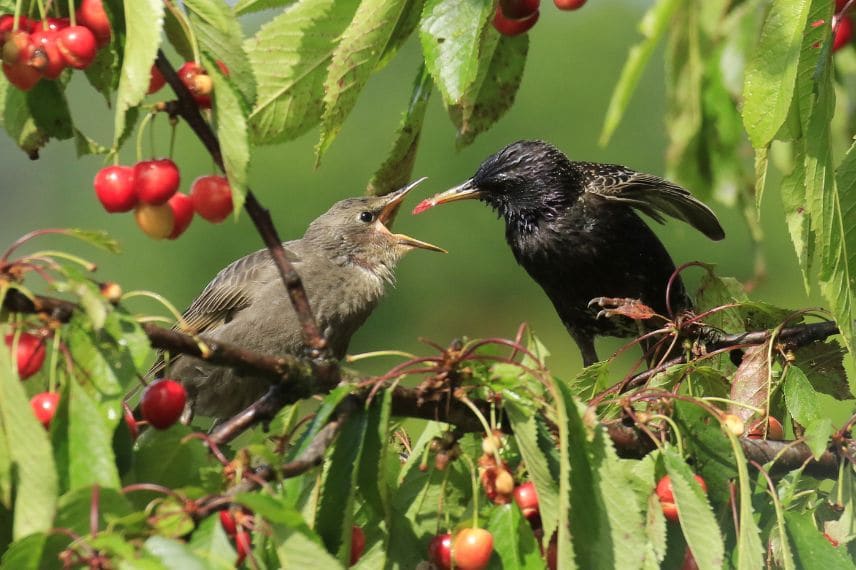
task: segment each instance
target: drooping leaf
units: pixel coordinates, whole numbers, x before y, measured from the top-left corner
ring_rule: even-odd
[[[17,540],[32,533],[50,530],[53,525],[58,489],[56,469],[47,434],[33,414],[23,386],[13,369],[8,349],[4,343],[0,348],[0,426],[5,433],[9,454],[13,467],[13,481],[15,492],[13,538]]]
[[[749,347],[744,352],[743,358],[732,379],[731,399],[735,402],[762,409],[766,409],[769,392],[769,344],[765,344]],[[752,415],[754,411],[744,406],[730,404],[728,409],[730,413],[739,416],[745,423]]]
[[[486,526],[493,536],[495,550],[501,562],[501,567],[505,570],[537,568],[544,564],[530,526],[518,507],[513,503],[499,506],[493,510]]]
[[[493,3],[487,0],[427,0],[423,12],[419,28],[424,60],[427,68],[440,92],[447,107],[459,103],[478,76],[479,50],[482,35],[494,8]]]
[[[419,23],[424,6],[426,0],[407,0],[406,5],[384,50],[379,59],[376,69],[378,71],[386,66],[395,56],[416,29]]]
[[[783,385],[783,391],[788,411],[797,422],[805,426],[822,415],[821,409],[817,399],[817,394],[811,385],[808,379],[801,369],[795,366],[788,366]]]
[[[110,426],[100,411],[96,402],[83,386],[72,380],[68,392],[70,397],[69,410],[69,427],[67,432],[69,452],[69,488],[73,490],[95,484],[107,488],[120,488],[120,482],[112,446],[114,424]]]
[[[150,71],[160,44],[160,31],[163,24],[164,12],[164,3],[159,0],[124,0],[124,7],[126,30],[123,59],[115,105],[116,109],[114,129],[114,147],[124,136],[127,125],[126,114],[129,109],[140,104],[146,95],[150,79]]]
[[[378,518],[388,523],[391,515],[390,510],[390,493],[393,482],[388,480],[386,465],[390,451],[391,391],[387,390],[373,400],[367,411],[368,416],[361,460],[358,464],[357,473],[359,488],[366,504],[374,510]]]
[[[738,473],[739,503],[739,513],[738,520],[739,528],[736,551],[737,561],[736,567],[740,570],[762,570],[764,566],[764,549],[761,542],[760,531],[755,520],[752,503],[752,482],[750,478],[746,459],[739,441],[733,433],[725,432],[732,446]]]
[[[802,40],[811,2],[807,0],[783,0],[773,3],[765,19],[757,46],[747,65],[745,75],[743,116],[745,128],[754,147],[759,148],[767,146],[784,122],[789,110],[794,90]]]
[[[827,417],[819,417],[809,422],[803,435],[806,444],[810,449],[815,459],[819,459],[820,457],[827,449],[829,441],[834,429],[831,419]]]
[[[351,22],[345,30],[333,52],[324,85],[323,91],[324,110],[322,118],[321,136],[316,149],[316,165],[341,129],[346,118],[355,105],[359,95],[378,63],[407,4],[407,0],[363,0],[359,5]]]
[[[403,114],[395,134],[395,139],[386,159],[374,174],[368,183],[366,193],[370,195],[381,196],[402,187],[410,180],[412,173],[428,101],[432,91],[432,81],[424,66],[421,66],[416,78],[408,107]]]
[[[192,551],[188,545],[181,541],[164,537],[163,536],[153,535],[147,539],[143,545],[144,551],[152,555],[156,558],[169,570],[204,570],[209,567],[206,561],[199,557]]]
[[[265,10],[287,6],[296,2],[298,0],[238,0],[234,5],[233,9],[236,15],[242,15]]]
[[[220,518],[216,512],[202,521],[193,533],[188,545],[195,555],[206,561],[210,568],[220,568],[226,570],[235,566],[237,555],[229,538],[226,534],[220,522]]]
[[[209,458],[204,445],[197,440],[181,441],[192,431],[188,427],[177,424],[166,430],[149,429],[143,432],[137,441],[136,456],[133,471],[127,476],[128,482],[156,483],[169,487],[181,487],[201,484],[201,469],[209,465]]]
[[[37,126],[36,122],[28,107],[26,93],[14,88],[7,88],[5,92],[5,101],[3,105],[3,125],[7,133],[24,152],[32,159],[38,158],[40,149],[49,141],[49,135]],[[4,80],[3,84],[8,85]]]
[[[262,26],[256,35],[246,41],[245,46],[257,83],[257,97],[255,106],[250,116],[251,139],[254,144],[268,144],[292,139],[304,133],[320,121],[323,109],[323,92],[327,69],[339,38],[350,22],[358,4],[355,0],[301,0],[289,6],[284,13]]]
[[[844,353],[842,348],[836,340],[819,343],[814,343],[801,347],[796,351],[797,363],[806,375],[814,389],[840,400],[848,400],[853,398],[848,381],[843,361]]]
[[[214,108],[217,134],[219,138],[228,181],[232,191],[232,199],[236,218],[240,212],[245,198],[250,157],[249,135],[247,122],[249,110],[245,107],[233,80],[223,74],[213,59],[206,53],[206,66],[214,84]]]
[[[814,525],[812,517],[802,513],[789,511],[785,513],[785,520],[788,533],[792,541],[797,567],[806,569],[839,568],[853,568],[853,561],[846,555],[846,550],[834,548],[818,529]]]
[[[639,25],[639,31],[645,38],[631,48],[612,96],[605,116],[604,125],[598,143],[603,146],[607,144],[622,118],[632,95],[645,68],[656,46],[669,28],[672,16],[681,3],[677,0],[658,0],[643,17]]]
[[[73,137],[72,120],[64,93],[55,81],[40,81],[34,88],[27,92],[27,104],[33,117],[36,127],[42,131],[47,137],[63,140]]]

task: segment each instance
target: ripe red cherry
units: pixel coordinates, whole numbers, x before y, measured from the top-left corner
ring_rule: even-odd
[[[191,94],[198,105],[202,108],[210,108],[212,104],[211,95],[213,87],[213,82],[204,69],[197,63],[190,61],[182,65],[178,71],[178,75],[182,82]]]
[[[528,17],[521,19],[511,19],[505,16],[502,11],[501,7],[498,3],[493,21],[493,25],[498,32],[506,36],[515,36],[526,32],[533,27],[538,20],[540,14],[537,10]]]
[[[106,211],[111,213],[131,211],[137,203],[134,181],[134,168],[127,166],[109,166],[99,170],[95,177],[93,185],[97,197]]]
[[[837,13],[841,11],[846,4],[848,0],[836,0],[835,5],[835,12]]]
[[[175,423],[180,417],[184,409],[186,400],[186,392],[182,384],[174,380],[162,379],[154,382],[147,387],[142,396],[140,405],[143,418],[156,429],[166,429]]]
[[[518,486],[514,490],[514,499],[526,518],[532,522],[535,518],[539,517],[539,505],[537,493],[534,484],[530,481]]]
[[[233,210],[232,191],[227,179],[222,176],[210,175],[197,178],[191,186],[190,196],[193,202],[193,206],[196,212],[208,221],[216,223],[225,220]]]
[[[226,510],[220,510],[219,513],[220,522],[223,529],[229,537],[234,537],[236,535],[237,531],[236,521],[230,511]]]
[[[56,412],[59,402],[60,397],[58,393],[52,392],[45,392],[37,394],[30,400],[30,404],[37,419],[43,425],[45,429],[49,429],[52,420]]]
[[[561,10],[575,10],[581,8],[585,4],[587,0],[554,0],[554,4]]]
[[[538,10],[540,5],[540,0],[500,0],[499,4],[501,8],[503,15],[509,19],[523,19],[528,17]]]
[[[37,70],[29,65],[25,62],[19,62],[11,65],[4,63],[2,66],[3,72],[9,82],[23,92],[32,89],[38,83],[41,78],[41,73]]]
[[[845,16],[844,18],[840,19],[835,30],[835,34],[833,42],[832,51],[835,52],[839,50],[850,42],[853,34],[853,23],[849,16]]]
[[[38,372],[41,368],[44,361],[46,352],[44,344],[41,338],[30,333],[22,332],[19,337],[17,346],[16,357],[18,374],[21,380],[25,380]],[[14,334],[10,333],[5,336],[5,343],[11,351],[14,343]]]
[[[30,55],[29,62],[32,67],[40,72],[47,78],[52,80],[57,79],[65,68],[66,63],[59,51],[57,43],[57,31],[38,29],[31,36],[30,40],[32,44],[33,48]]]
[[[69,18],[47,18],[45,21],[47,25],[47,29],[55,32],[70,26],[70,22]],[[36,25],[37,29],[41,26]]]
[[[661,503],[664,515],[667,520],[673,521],[677,521],[679,518],[677,507],[674,501],[673,491],[670,477],[666,474],[658,483],[656,489],[656,493]],[[707,487],[706,483],[702,477],[696,474],[694,477],[701,487],[704,493],[707,493]]]
[[[159,70],[156,65],[153,64],[150,71],[150,80],[148,89],[146,94],[152,94],[160,90],[166,83],[165,79]]]
[[[139,162],[135,166],[135,191],[139,201],[148,204],[157,205],[166,203],[176,192],[180,184],[180,173],[178,168],[172,160],[166,158]]]
[[[102,0],[82,0],[76,13],[77,22],[90,30],[96,39],[99,47],[109,43],[111,35],[111,28],[109,19],[103,7]]]
[[[452,552],[456,568],[463,570],[481,570],[487,566],[491,557],[493,548],[493,538],[491,533],[485,529],[479,528],[467,528],[458,532],[453,541]]]
[[[89,28],[79,25],[75,26],[70,26],[57,32],[57,45],[62,56],[68,66],[78,69],[83,69],[89,66],[95,58],[97,51],[96,41],[95,37]]]
[[[428,546],[428,559],[440,570],[451,570],[452,544],[452,535],[448,533],[434,536]]]
[[[171,208],[173,216],[173,226],[172,231],[166,238],[173,240],[180,236],[189,226],[192,220],[194,213],[194,209],[192,200],[188,195],[181,193],[175,193],[167,203]]]
[[[30,32],[20,29],[17,31],[9,32],[6,36],[6,38],[2,45],[2,57],[3,63],[11,66],[20,63],[27,63],[31,54],[33,45],[31,41]]]
[[[355,525],[352,528],[351,547],[350,558],[350,565],[354,565],[359,560],[363,553],[365,548],[365,534],[361,527]]]
[[[242,530],[235,535],[235,544],[238,557],[235,565],[238,566],[244,561],[248,554],[252,550],[251,537],[247,531]]]

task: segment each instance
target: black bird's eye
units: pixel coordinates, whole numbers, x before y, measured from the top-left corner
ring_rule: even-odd
[[[367,211],[364,211],[360,213],[359,217],[360,221],[364,222],[365,223],[370,223],[374,221],[375,219],[375,214],[371,212]]]

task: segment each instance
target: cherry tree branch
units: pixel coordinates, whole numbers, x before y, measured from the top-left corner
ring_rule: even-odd
[[[328,381],[333,373],[326,341],[317,324],[299,275],[287,258],[269,211],[260,204],[252,191],[247,189],[244,208],[252,220],[270,253],[282,279],[301,326],[304,341],[311,351],[311,356],[322,361],[325,369],[321,375],[321,380]],[[189,125],[208,151],[214,161],[222,171],[226,171],[219,142],[209,123],[202,117],[198,105],[180,79],[163,52],[159,49],[156,61],[156,66],[178,97],[177,100],[166,104],[166,110],[173,116],[179,116]]]

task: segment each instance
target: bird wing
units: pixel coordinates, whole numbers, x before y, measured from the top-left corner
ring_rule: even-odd
[[[684,188],[659,177],[635,171],[619,165],[587,163],[577,163],[577,166],[585,172],[586,192],[597,195],[609,201],[623,203],[639,210],[660,223],[664,223],[663,214],[682,220],[712,239],[717,241],[724,238],[724,231],[713,211]]]
[[[183,313],[184,327],[178,322],[172,329],[192,334],[197,334],[213,330],[230,320],[238,312],[246,308],[251,304],[253,291],[260,281],[267,280],[273,265],[273,261],[267,249],[262,249],[239,259],[222,269]],[[159,351],[155,362],[149,371],[149,375],[159,373],[165,366],[163,351]],[[285,248],[286,258],[293,263],[300,262],[299,258],[292,250]]]

